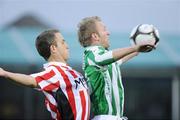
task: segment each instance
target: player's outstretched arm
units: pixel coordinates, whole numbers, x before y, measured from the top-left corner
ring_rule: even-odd
[[[0,70],[0,76],[3,77],[7,78],[19,84],[30,87],[35,88],[37,87],[37,84],[35,79],[29,75],[28,75],[17,73],[7,72],[9,71],[3,70],[1,67]]]
[[[135,52],[138,52],[138,47],[136,46],[131,46],[133,47],[120,48],[112,50],[113,57],[116,61],[117,60],[124,58],[126,56],[131,54]]]
[[[120,64],[123,62],[124,62],[130,59],[136,55],[136,53],[140,52],[144,52],[150,49],[149,47],[154,47],[150,45],[145,44],[147,45],[135,45],[130,47],[120,48],[109,51],[102,54],[100,54],[98,50],[94,50],[93,52],[94,56],[95,56],[94,61],[96,64],[102,66],[110,64],[121,59],[121,63]]]
[[[149,50],[151,46],[152,48],[153,46],[152,45],[144,44],[145,45],[141,44],[143,45],[135,45],[130,47],[122,48],[115,49],[112,51],[113,57],[116,61],[117,60],[124,58],[124,61],[126,61],[130,59],[131,58],[136,55],[137,52],[144,52]]]
[[[126,56],[121,59],[121,62],[124,63],[131,59],[139,54],[139,52],[135,52],[133,53],[132,53]]]

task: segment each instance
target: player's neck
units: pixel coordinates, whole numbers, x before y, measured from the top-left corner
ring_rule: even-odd
[[[48,62],[61,62],[67,64],[67,61],[65,60],[61,57],[49,57]]]

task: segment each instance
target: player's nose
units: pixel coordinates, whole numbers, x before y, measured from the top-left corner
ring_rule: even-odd
[[[108,37],[110,34],[110,32],[108,30],[107,33]]]

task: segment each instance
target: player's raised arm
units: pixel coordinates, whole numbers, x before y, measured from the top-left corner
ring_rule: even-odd
[[[144,43],[140,45],[136,45],[129,47],[123,48],[119,48],[112,51],[113,57],[115,60],[118,60],[123,58],[126,57],[124,60],[129,60],[129,59],[137,54],[137,52],[145,52],[150,50],[148,49],[153,49],[151,48],[155,46],[148,44],[150,43]]]
[[[90,47],[86,49],[86,53],[87,51],[89,56],[88,59],[88,61],[91,60],[97,65],[103,66],[106,65],[110,64],[128,55],[137,51],[138,51],[138,47],[134,46],[132,47],[128,47],[124,48],[116,49],[109,51],[105,50],[102,46],[92,46],[94,47]]]
[[[17,73],[7,72],[9,71],[3,70],[1,67],[0,69],[0,76],[3,77],[10,79],[10,80],[22,85],[34,88],[38,87],[37,86],[37,84],[35,79],[29,75],[28,75]]]
[[[133,53],[132,53],[128,55],[117,61],[119,65],[120,65],[126,62],[139,54],[139,52],[135,52]]]

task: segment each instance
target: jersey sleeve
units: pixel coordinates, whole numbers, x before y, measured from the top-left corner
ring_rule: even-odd
[[[122,59],[119,59],[117,62],[117,63],[120,67],[123,63]]]
[[[52,68],[49,68],[44,71],[38,73],[32,74],[30,75],[33,77],[34,77],[38,85],[38,90],[43,91],[50,91],[57,90],[59,87],[59,79],[58,81],[57,76],[55,72]]]
[[[110,64],[114,62],[115,62],[114,57],[113,59],[112,51],[108,51],[106,50],[102,47],[96,47],[96,48],[90,51],[91,52],[88,57],[90,59],[93,61],[94,61],[94,63],[100,66],[102,66]]]

